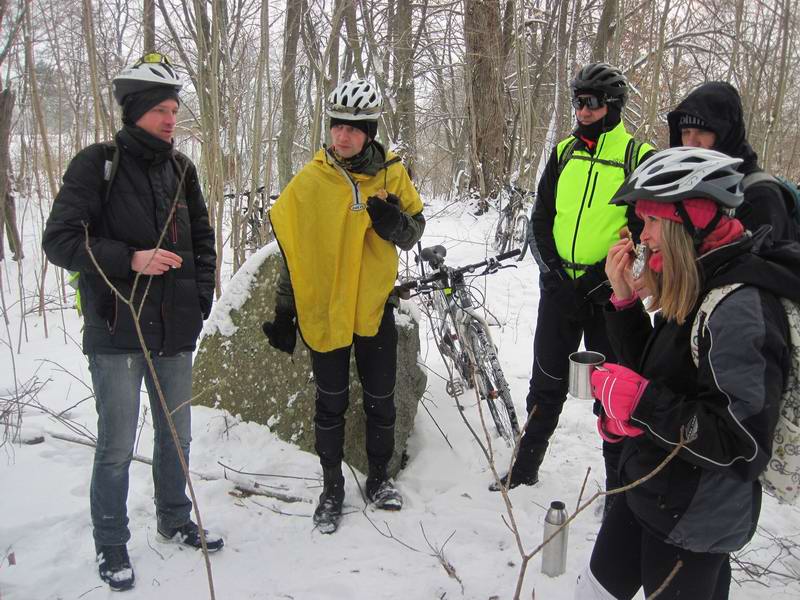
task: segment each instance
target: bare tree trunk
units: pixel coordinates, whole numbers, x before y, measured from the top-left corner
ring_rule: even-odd
[[[468,87],[468,117],[471,123],[473,148],[470,181],[470,189],[479,191],[482,199],[493,196],[501,189],[504,178],[505,103],[503,79],[504,67],[501,23],[498,3],[491,0],[465,0],[464,25],[467,70],[469,74]]]
[[[775,124],[780,120],[783,101],[786,89],[786,85],[788,62],[788,52],[791,33],[790,22],[790,16],[791,0],[783,0],[782,4],[781,23],[781,32],[782,40],[781,45],[780,64],[777,79],[778,85],[768,123],[762,157],[762,165],[765,170],[769,170],[769,167],[772,162],[772,158],[770,154],[770,144],[772,140],[772,134]]]
[[[281,190],[288,184],[293,174],[293,151],[294,139],[297,126],[297,109],[296,82],[295,78],[297,58],[297,45],[300,34],[301,20],[301,3],[297,1],[287,2],[285,17],[282,72],[281,81],[281,128],[278,138],[278,159],[279,185]]]
[[[658,27],[657,51],[650,62],[652,71],[652,77],[650,88],[650,96],[646,116],[641,126],[644,138],[649,139],[652,134],[652,128],[656,122],[661,95],[660,91],[661,83],[661,75],[663,68],[663,61],[665,44],[667,20],[670,12],[670,6],[671,0],[665,0]]]
[[[617,5],[617,0],[605,0],[603,4],[603,9],[601,14],[593,47],[592,56],[592,60],[602,62],[606,61],[608,54],[607,49],[612,33],[612,25],[616,15]]]
[[[200,102],[200,120],[203,143],[202,153],[204,169],[208,183],[206,198],[212,227],[215,231],[216,253],[217,251],[215,292],[218,298],[221,294],[221,282],[220,277],[223,258],[224,172],[223,152],[220,143],[221,122],[220,117],[220,93],[218,76],[220,61],[219,52],[221,35],[220,30],[219,2],[215,0],[212,4],[212,20],[208,18],[206,2],[200,0],[194,0],[196,24],[196,40],[198,48],[197,80],[198,98]]]
[[[4,260],[4,245],[3,241],[4,231],[9,230],[9,245],[13,253],[13,260],[17,260],[22,257],[22,250],[20,245],[16,222],[13,212],[13,199],[10,193],[10,183],[9,176],[10,172],[9,143],[11,124],[15,95],[11,88],[7,88],[0,93],[0,202],[2,206],[0,210],[0,260]]]
[[[264,152],[263,145],[263,98],[264,78],[269,72],[269,45],[270,41],[269,28],[269,2],[263,2],[261,7],[260,20],[261,29],[259,54],[256,78],[256,89],[251,157],[250,193],[246,216],[242,227],[248,228],[254,214],[258,212],[260,216],[264,216],[262,212],[266,207],[259,204],[259,195],[257,191],[261,178],[261,159]],[[270,176],[271,162],[268,162],[266,175],[263,181],[264,191],[263,195],[264,203],[268,202],[270,191],[271,180]],[[267,112],[271,124],[271,110],[272,106],[271,93],[271,87],[268,82],[267,89]],[[268,158],[272,153],[267,153]]]
[[[143,49],[145,54],[156,51],[155,40],[155,0],[143,0]]]
[[[111,136],[111,125],[103,106],[103,101],[99,89],[98,83],[97,56],[94,33],[94,26],[91,0],[82,0],[82,23],[88,60],[94,112],[94,141],[108,140]]]
[[[56,179],[49,140],[47,133],[37,79],[33,50],[33,30],[29,11],[25,18],[24,35],[26,73],[29,79],[31,98],[36,124],[41,140],[44,155],[47,178],[51,199],[55,198],[57,191]],[[43,319],[45,338],[48,334],[47,318],[45,308],[44,288],[49,261],[43,261],[39,282],[39,313]]]
[[[398,119],[399,139],[399,146],[405,159],[405,164],[410,176],[414,177],[414,163],[416,155],[416,124],[415,93],[413,69],[412,20],[412,6],[410,0],[397,0],[395,51],[395,73],[399,75],[396,91],[396,102]]]
[[[346,79],[351,76],[354,69],[359,78],[365,78],[365,71],[362,57],[357,24],[355,7],[357,0],[345,0],[344,9],[344,17],[349,51],[352,55],[352,62],[351,69],[346,69],[343,75]]]
[[[733,41],[733,51],[729,66],[727,77],[728,82],[737,77],[738,71],[738,67],[743,16],[744,0],[737,0],[736,2],[734,28],[735,35]]]

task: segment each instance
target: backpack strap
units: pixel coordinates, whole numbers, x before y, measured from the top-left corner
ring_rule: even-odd
[[[567,163],[572,159],[575,147],[577,143],[577,138],[573,138],[564,148],[559,158],[558,163],[557,173],[558,177],[566,166]]]
[[[742,189],[745,190],[751,186],[761,183],[768,182],[780,186],[780,184],[774,176],[764,171],[755,171],[745,176],[742,180]]]
[[[711,289],[704,297],[694,319],[691,331],[690,346],[692,358],[696,368],[699,363],[699,345],[707,327],[707,324],[711,314],[718,304],[724,300],[729,295],[744,285],[743,283],[735,283],[721,286]]]
[[[626,180],[634,170],[638,167],[639,161],[639,155],[643,142],[639,141],[632,137],[631,137],[628,142],[626,149],[623,169]]]

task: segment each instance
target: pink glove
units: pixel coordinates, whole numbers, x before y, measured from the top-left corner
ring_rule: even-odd
[[[610,443],[618,443],[624,440],[624,437],[636,437],[642,434],[644,431],[628,423],[622,423],[612,419],[608,419],[604,414],[597,419],[597,426],[598,432],[602,439]]]
[[[591,376],[591,380],[593,395],[602,403],[604,414],[598,422],[598,427],[605,440],[604,432],[612,437],[619,436],[635,437],[644,433],[641,429],[630,424],[630,418],[638,403],[649,381],[635,372],[623,366],[612,363],[604,363],[601,367],[594,370]]]

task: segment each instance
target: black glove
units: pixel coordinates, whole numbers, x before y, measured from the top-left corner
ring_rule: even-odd
[[[568,319],[575,321],[579,321],[591,315],[592,307],[579,293],[577,288],[576,281],[570,278],[564,273],[551,271],[541,275],[542,282],[542,286],[544,293],[551,297],[554,304],[558,305]]]
[[[275,319],[271,322],[267,321],[262,324],[262,330],[267,337],[271,346],[290,355],[294,353],[296,342],[296,332],[297,328],[295,315],[292,313],[276,311]]]
[[[611,288],[607,281],[604,271],[599,271],[595,268],[591,268],[575,280],[576,289],[578,294],[583,301],[592,303],[598,305],[603,305],[607,303],[611,294]]]
[[[380,237],[388,241],[392,241],[397,231],[402,226],[402,215],[399,205],[399,198],[393,194],[388,194],[386,201],[374,196],[370,196],[367,200],[367,210],[371,219],[374,230]]]
[[[211,300],[203,296],[199,296],[199,302],[203,320],[207,320],[210,315],[211,309]]]

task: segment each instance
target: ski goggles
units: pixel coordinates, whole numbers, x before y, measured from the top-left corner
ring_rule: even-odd
[[[134,64],[134,68],[135,68],[143,64],[161,64],[166,65],[174,69],[173,65],[166,55],[157,52],[153,52],[144,55]]]
[[[606,105],[606,100],[592,95],[588,95],[586,96],[577,96],[572,98],[571,102],[574,109],[578,110],[584,107],[588,108],[591,110],[596,110]]]

